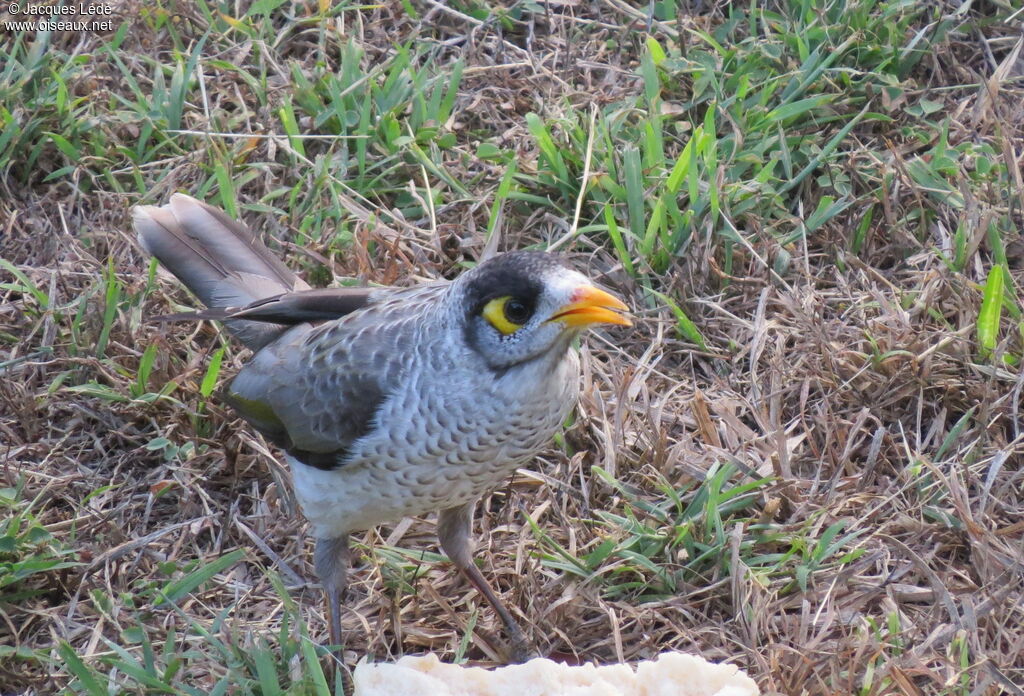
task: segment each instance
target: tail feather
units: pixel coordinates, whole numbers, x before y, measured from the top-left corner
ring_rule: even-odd
[[[309,288],[307,284],[299,278],[256,237],[243,225],[219,210],[183,194],[173,194],[169,204],[162,206],[138,206],[133,209],[133,220],[140,245],[188,287],[210,309],[245,306],[262,299]],[[230,320],[225,323],[231,332],[250,348],[256,349],[265,345],[282,333],[288,327],[252,321]]]

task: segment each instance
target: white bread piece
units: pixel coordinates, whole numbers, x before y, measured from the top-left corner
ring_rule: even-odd
[[[360,662],[354,671],[354,696],[683,696],[757,696],[760,692],[754,681],[733,665],[711,663],[697,656],[673,652],[668,652],[636,665],[636,669],[622,664],[599,666],[589,663],[579,666],[572,666],[542,658],[535,658],[523,664],[491,669],[442,663],[435,654],[402,657],[395,664]]]

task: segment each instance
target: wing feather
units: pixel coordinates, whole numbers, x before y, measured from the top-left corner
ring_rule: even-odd
[[[354,443],[380,426],[376,419],[383,403],[405,382],[410,348],[421,344],[415,332],[429,330],[446,283],[411,289],[376,292],[368,305],[339,319],[316,326],[305,324],[297,326],[257,353],[232,382],[225,398],[258,430],[301,462],[328,470],[344,464]]]

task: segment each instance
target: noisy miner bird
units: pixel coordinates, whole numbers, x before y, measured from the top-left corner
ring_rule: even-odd
[[[471,526],[474,502],[494,488],[548,443],[579,396],[579,359],[570,342],[586,327],[602,323],[629,326],[626,305],[548,252],[510,252],[488,259],[455,279],[411,287],[311,289],[246,228],[223,212],[183,194],[174,194],[166,206],[136,206],[132,215],[140,243],[210,308],[187,317],[218,319],[254,353],[226,390],[226,400],[259,432],[284,451],[292,473],[296,495],[316,537],[314,564],[327,596],[331,643],[341,646],[340,609],[349,561],[348,534],[402,518],[438,511],[438,536],[443,551],[500,615],[511,641],[513,661],[528,658],[527,639],[472,560]]]

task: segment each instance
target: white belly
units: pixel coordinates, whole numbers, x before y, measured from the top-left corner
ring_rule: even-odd
[[[573,352],[544,380],[515,380],[506,385],[498,378],[492,398],[466,398],[468,392],[453,384],[450,391],[420,400],[421,390],[411,389],[412,397],[388,399],[378,417],[381,426],[356,443],[344,464],[332,470],[320,470],[288,457],[297,497],[318,538],[327,538],[470,502],[497,486],[550,441],[578,396],[578,357]],[[537,394],[520,393],[522,384],[543,384]]]

